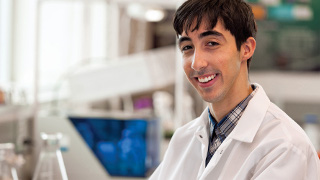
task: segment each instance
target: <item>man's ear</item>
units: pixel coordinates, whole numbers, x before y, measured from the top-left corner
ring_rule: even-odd
[[[256,46],[256,42],[254,38],[253,37],[249,37],[241,46],[242,60],[242,61],[246,61],[253,56]]]

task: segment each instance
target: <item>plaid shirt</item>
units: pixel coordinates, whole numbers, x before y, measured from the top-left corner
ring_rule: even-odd
[[[210,135],[208,151],[206,161],[206,166],[208,164],[215,152],[225,139],[230,134],[237,124],[238,120],[239,120],[248,104],[248,103],[252,98],[256,92],[258,88],[252,85],[252,88],[255,90],[243,100],[228,114],[218,123],[217,122],[211,114],[209,108],[208,109],[209,113]]]

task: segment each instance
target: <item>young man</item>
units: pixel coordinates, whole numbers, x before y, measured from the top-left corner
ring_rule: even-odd
[[[320,180],[319,161],[316,152],[303,130],[287,115],[269,100],[262,87],[257,84],[250,84],[248,74],[250,61],[256,47],[255,35],[256,31],[256,26],[250,6],[241,0],[188,0],[177,10],[174,20],[174,27],[179,37],[179,45],[183,58],[183,68],[188,79],[204,100],[208,102],[208,108],[204,110],[201,116],[182,127],[176,130],[162,162],[150,178],[152,180],[184,180],[207,179],[214,180],[218,179],[225,180],[233,179],[242,180],[252,179],[316,180]]]

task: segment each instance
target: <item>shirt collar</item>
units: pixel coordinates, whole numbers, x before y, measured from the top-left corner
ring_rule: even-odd
[[[214,131],[216,135],[227,137],[232,131],[237,124],[238,120],[241,118],[242,114],[247,106],[249,102],[257,91],[258,89],[258,87],[252,84],[253,92],[250,94],[244,99],[232,110],[218,123],[215,119],[211,114],[209,108],[208,109],[209,122],[210,126],[209,125],[210,138],[212,138],[212,135]]]

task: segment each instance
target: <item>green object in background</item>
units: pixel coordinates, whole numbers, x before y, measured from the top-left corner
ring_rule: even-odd
[[[247,0],[246,2],[252,3],[256,3],[260,0]]]
[[[263,70],[273,69],[302,71],[320,71],[320,24],[319,20],[320,14],[320,0],[277,0],[279,1],[271,0],[247,0],[247,2],[264,7],[266,11],[266,17],[262,20],[257,20],[258,27],[257,42],[257,48],[254,57],[254,62],[251,67],[254,71],[256,69]]]
[[[286,5],[284,5],[273,7],[269,7],[267,13],[268,11],[268,19],[270,19],[282,21],[291,21],[296,20],[295,16],[294,15],[294,5],[290,4]]]

